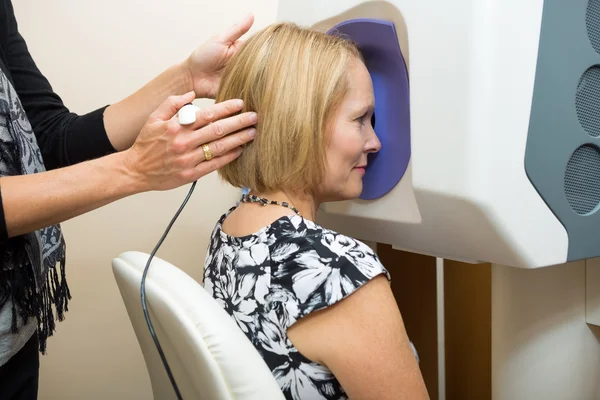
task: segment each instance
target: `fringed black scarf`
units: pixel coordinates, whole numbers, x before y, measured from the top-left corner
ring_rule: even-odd
[[[30,318],[36,318],[38,326],[39,350],[45,354],[47,338],[55,332],[55,312],[59,320],[63,320],[65,311],[68,311],[68,301],[71,297],[65,278],[65,243],[59,224],[39,230],[35,232],[12,238],[4,243],[0,243],[0,308],[4,307],[9,301],[12,309],[12,321],[11,330],[13,334],[18,334],[17,323],[20,316],[25,325]],[[25,112],[13,86],[5,74],[0,69],[0,176],[9,176],[31,174],[46,171],[37,141]]]

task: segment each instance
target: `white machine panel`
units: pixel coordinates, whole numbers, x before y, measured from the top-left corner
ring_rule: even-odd
[[[600,197],[600,172],[597,189],[592,184],[596,168],[600,171],[600,151],[593,155],[597,138],[587,132],[575,110],[575,97],[569,98],[572,107],[560,107],[548,101],[551,91],[561,90],[574,96],[582,90],[582,73],[600,57],[590,44],[585,23],[587,2],[577,0],[566,5],[581,11],[580,34],[568,47],[578,49],[573,68],[558,70],[546,67],[544,47],[555,33],[548,25],[555,18],[564,18],[562,29],[569,25],[569,16],[560,16],[562,6],[558,0],[428,0],[361,1],[357,0],[279,0],[278,19],[329,31],[355,21],[392,22],[408,73],[409,91],[391,104],[379,104],[384,96],[375,88],[377,122],[381,107],[400,110],[403,105],[409,105],[409,133],[386,128],[386,135],[410,134],[410,160],[399,182],[383,194],[351,201],[323,204],[318,219],[323,225],[363,240],[390,244],[399,249],[469,262],[486,262],[528,268],[547,266],[600,255],[600,243],[587,243],[591,230],[596,229],[595,241],[599,240],[600,220],[596,212]],[[360,29],[349,35],[360,45],[363,34]],[[562,122],[573,124],[569,132],[557,132]],[[370,54],[379,51],[375,47],[362,50]],[[588,183],[588,188],[580,189],[582,180]],[[597,101],[588,95],[584,101]],[[378,174],[386,169],[380,164]],[[595,122],[600,130],[599,115]],[[375,132],[380,135],[376,121]],[[369,57],[365,56],[369,70]]]

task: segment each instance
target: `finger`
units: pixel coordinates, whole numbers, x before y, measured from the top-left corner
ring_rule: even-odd
[[[205,143],[208,147],[213,159],[224,155],[239,147],[241,147],[255,138],[255,128],[249,128],[231,135],[227,136],[216,141],[204,143],[190,153],[190,160],[194,165],[211,160],[206,160],[205,153],[203,147]]]
[[[150,118],[162,120],[167,121],[174,117],[177,114],[178,110],[186,104],[191,103],[195,98],[195,92],[191,91],[183,95],[177,96],[169,96],[150,116]]]
[[[214,104],[209,107],[201,108],[196,111],[196,121],[189,126],[192,130],[196,130],[209,124],[210,123],[232,115],[238,112],[243,108],[244,102],[238,99],[233,99]]]
[[[238,40],[242,36],[250,29],[254,21],[254,17],[251,13],[239,22],[230,27],[221,34],[217,36],[215,40],[220,43],[227,44],[231,44]]]
[[[237,40],[232,46],[235,52],[239,51],[239,50],[243,45],[245,42],[245,40]]]
[[[197,147],[205,143],[212,142],[244,129],[249,128],[256,124],[257,120],[257,115],[253,112],[248,112],[234,116],[219,120],[194,132],[194,134],[189,136],[190,140],[192,146]]]
[[[208,174],[217,170],[230,163],[236,159],[242,154],[242,148],[237,148],[219,157],[216,157],[209,161],[202,162],[194,168],[194,176],[195,180],[196,180]]]

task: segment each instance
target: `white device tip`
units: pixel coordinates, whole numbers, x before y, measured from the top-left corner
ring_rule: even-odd
[[[178,115],[178,120],[181,125],[188,125],[194,123],[196,120],[196,112],[200,108],[191,103],[185,105],[179,110]]]

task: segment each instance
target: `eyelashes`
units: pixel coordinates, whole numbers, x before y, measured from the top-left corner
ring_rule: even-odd
[[[367,114],[365,113],[360,117],[356,120],[360,122],[361,126],[363,126],[365,125],[365,121]],[[371,125],[373,128],[375,127],[376,119],[374,111],[373,113],[370,120]]]

